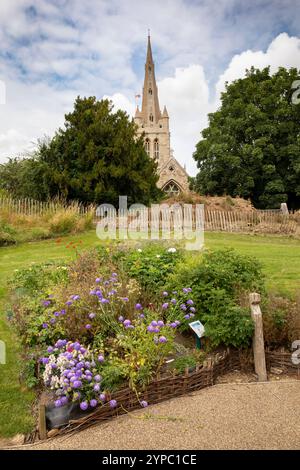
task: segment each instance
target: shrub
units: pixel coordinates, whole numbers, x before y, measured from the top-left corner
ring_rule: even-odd
[[[300,338],[300,295],[298,294],[295,299],[290,299],[277,296],[271,293],[262,307],[264,332],[264,339],[266,344],[271,347],[282,345],[290,348],[292,342]]]
[[[74,210],[70,209],[63,209],[58,211],[50,218],[49,223],[50,231],[52,235],[60,235],[69,233],[75,230],[78,219],[78,214]]]
[[[178,248],[163,246],[160,244],[153,243],[144,246],[143,249],[138,249],[130,250],[124,261],[124,268],[128,273],[129,276],[137,279],[143,289],[155,296],[165,285],[167,277],[173,272],[176,265],[182,257],[182,252]]]
[[[177,271],[168,278],[168,290],[176,290],[178,286],[185,284],[192,288],[197,317],[205,323],[206,335],[210,340],[213,347],[220,344],[231,345],[238,347],[248,345],[252,334],[253,325],[249,313],[249,307],[243,309],[241,299],[252,290],[264,293],[264,284],[260,264],[254,259],[237,253],[233,250],[218,250],[204,252],[203,256],[198,260],[185,261],[177,266]]]
[[[0,246],[4,246],[14,244],[16,243],[16,232],[12,226],[2,221],[0,221]]]

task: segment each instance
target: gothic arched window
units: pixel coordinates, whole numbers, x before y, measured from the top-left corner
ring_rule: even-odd
[[[150,89],[148,91],[151,96],[152,94],[152,88],[148,88]]]
[[[145,149],[148,155],[150,155],[150,140],[147,138],[145,141]]]
[[[163,191],[169,195],[170,196],[174,196],[178,195],[181,191],[179,187],[175,181],[171,180],[163,187]]]
[[[154,158],[157,159],[159,158],[159,142],[157,138],[154,141]]]
[[[153,114],[150,114],[149,118],[150,122],[153,122]]]

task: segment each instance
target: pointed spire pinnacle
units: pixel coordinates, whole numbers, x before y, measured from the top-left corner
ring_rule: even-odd
[[[152,52],[151,43],[150,35],[150,31],[148,28],[148,38],[147,51],[147,55],[146,60],[147,64],[153,64]]]
[[[169,117],[166,106],[164,106],[162,117]]]

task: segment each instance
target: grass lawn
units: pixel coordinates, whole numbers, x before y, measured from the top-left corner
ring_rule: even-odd
[[[19,355],[20,347],[17,340],[6,321],[5,317],[7,298],[6,280],[12,275],[14,270],[27,266],[33,262],[40,263],[48,260],[61,259],[67,260],[75,256],[75,249],[68,246],[70,242],[82,242],[78,246],[83,249],[95,246],[101,243],[97,238],[94,230],[82,235],[64,237],[59,244],[54,240],[49,240],[26,243],[15,246],[4,247],[0,248],[0,339],[6,342],[7,361],[6,365],[0,365],[0,436],[11,436],[15,434],[28,432],[33,427],[33,418],[30,410],[34,394],[23,389],[19,383]],[[263,264],[263,268],[266,275],[268,288],[287,294],[293,295],[299,287],[300,267],[300,240],[285,237],[252,235],[244,235],[224,233],[205,233],[205,245],[209,248],[217,248],[232,247],[243,253],[257,257]]]

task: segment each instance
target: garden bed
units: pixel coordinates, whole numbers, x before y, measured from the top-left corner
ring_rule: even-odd
[[[118,416],[140,408],[141,399],[147,401],[151,405],[194,392],[210,386],[214,385],[219,377],[229,372],[240,370],[251,370],[253,373],[253,365],[249,354],[244,354],[238,351],[229,349],[218,354],[206,361],[206,364],[197,366],[193,371],[187,368],[183,374],[174,374],[160,377],[159,375],[143,390],[142,397],[137,398],[136,393],[128,387],[123,388],[111,395],[110,399],[114,399],[118,404],[117,408],[111,409],[108,404],[100,407],[91,413],[86,413],[77,419],[71,419],[68,424],[55,429],[47,428],[48,432],[47,437],[66,434],[80,431],[94,425],[111,419]],[[294,365],[291,361],[291,352],[282,351],[270,351],[266,350],[266,360],[268,372],[275,367],[280,369],[283,372],[295,374],[300,377],[300,365]]]

